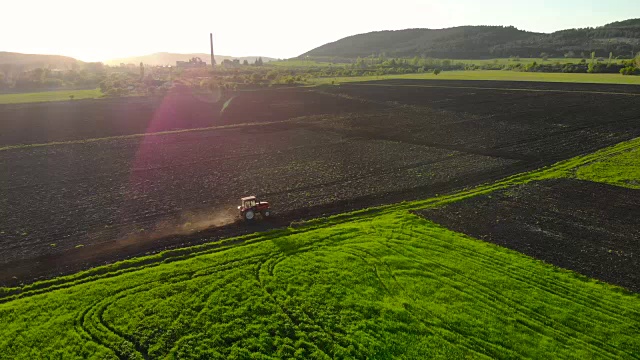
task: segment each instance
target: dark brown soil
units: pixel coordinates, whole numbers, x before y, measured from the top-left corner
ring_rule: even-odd
[[[281,226],[293,220],[342,212],[382,204],[422,198],[497,179],[591,151],[640,135],[640,113],[632,95],[598,95],[596,107],[590,97],[549,93],[496,90],[445,89],[412,87],[345,85],[337,88],[268,90],[236,94],[231,101],[212,102],[192,94],[171,94],[164,101],[132,98],[0,106],[0,145],[85,139],[232,124],[233,128],[21,148],[0,150],[0,286],[53,276],[162,249],[217,239],[262,229],[235,225],[237,203],[240,196],[255,194],[270,201],[281,218],[267,227]],[[597,106],[606,107],[607,116]]]
[[[587,276],[624,287],[635,292],[640,292],[640,191],[585,181],[564,179],[529,183],[506,190],[471,198],[439,208],[421,211],[421,215],[450,229],[515,250],[560,267],[572,270]]]
[[[187,90],[173,90],[166,96],[161,98],[133,97],[18,104],[0,104],[0,146],[23,144],[33,144],[148,133],[249,123],[271,122],[309,115],[330,114],[367,111],[386,107],[382,105],[372,108],[372,104],[365,104],[359,101],[319,94],[305,89],[285,89],[239,92],[222,95],[194,93]]]
[[[640,87],[604,85],[600,91],[595,84],[564,84],[456,81],[443,88],[430,86],[444,86],[444,82],[410,81],[393,80],[388,83],[402,86],[387,86],[386,82],[342,85],[329,90],[348,97],[368,100],[375,104],[396,104],[448,114],[437,116],[438,121],[426,121],[416,126],[398,127],[387,121],[388,134],[410,134],[413,141],[424,144],[454,146],[458,148],[497,156],[541,161],[560,160],[587,152],[595,145],[602,147],[640,136]],[[514,91],[509,88],[540,90],[542,91]],[[577,91],[564,93],[558,90]]]

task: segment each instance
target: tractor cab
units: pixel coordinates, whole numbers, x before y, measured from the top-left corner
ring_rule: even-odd
[[[249,196],[241,198],[241,204],[238,208],[241,217],[248,221],[254,220],[256,213],[260,213],[263,218],[267,218],[271,216],[271,212],[269,203],[260,201],[257,200],[256,196]]]
[[[256,204],[256,197],[254,196],[251,196],[247,197],[241,198],[241,206],[238,208],[245,208],[245,209],[249,208],[253,208]]]

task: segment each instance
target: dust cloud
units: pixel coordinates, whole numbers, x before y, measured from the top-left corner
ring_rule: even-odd
[[[229,225],[239,221],[236,209],[228,208],[223,210],[203,211],[191,211],[182,213],[169,219],[160,220],[149,229],[130,229],[115,242],[122,246],[132,245],[138,243],[153,241],[174,236],[185,236],[206,230]]]

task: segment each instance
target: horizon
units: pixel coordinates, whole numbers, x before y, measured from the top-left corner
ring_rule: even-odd
[[[246,1],[241,7],[226,3],[194,3],[186,7],[162,7],[150,1],[132,3],[116,0],[91,11],[101,13],[101,18],[113,21],[95,23],[91,12],[86,14],[77,9],[84,9],[86,3],[75,0],[64,1],[62,5],[39,0],[34,3],[10,3],[7,13],[19,14],[30,13],[33,8],[40,9],[26,30],[19,16],[7,19],[0,24],[0,32],[11,33],[17,28],[23,28],[19,35],[4,40],[0,51],[67,56],[83,61],[107,62],[111,60],[161,53],[209,53],[209,33],[214,33],[214,52],[222,56],[241,57],[253,57],[260,56],[281,59],[296,57],[319,46],[347,37],[368,32],[417,28],[439,29],[461,26],[512,26],[525,31],[546,33],[573,28],[597,27],[611,23],[640,17],[640,11],[632,0],[621,0],[602,2],[572,0],[545,6],[546,0],[537,8],[530,9],[528,5],[500,0],[490,0],[481,4],[468,0],[442,6],[439,1],[400,0],[391,8],[360,7],[357,3],[343,4],[335,0],[329,0],[320,7],[313,9],[313,19],[304,11],[291,11],[300,7],[291,0],[280,1],[278,6],[252,0]],[[231,16],[215,16],[219,13],[231,14]],[[571,12],[571,17],[557,15]],[[253,10],[245,13],[244,8]],[[362,14],[359,18],[352,14]]]

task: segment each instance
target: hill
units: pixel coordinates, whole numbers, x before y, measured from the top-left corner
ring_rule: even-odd
[[[210,54],[204,53],[199,53],[183,54],[175,53],[162,52],[140,56],[115,59],[105,61],[105,64],[110,65],[118,65],[122,63],[130,64],[129,63],[137,64],[141,62],[150,65],[170,65],[175,66],[177,61],[186,61],[194,57],[198,57],[209,64],[210,60]],[[238,59],[242,61],[246,60],[252,64],[259,56],[237,57],[221,55],[215,55],[215,59],[218,64],[227,59]],[[263,61],[267,62],[275,60],[274,58],[262,57]]]
[[[611,52],[614,56],[633,57],[640,49],[640,18],[613,23],[597,28],[569,29],[533,37],[523,40],[495,46],[491,51],[502,56],[518,55],[523,56],[536,56],[543,52],[553,56],[561,57],[572,52],[576,56],[589,57],[592,51],[599,57],[608,57]]]
[[[0,65],[10,65],[27,68],[33,68],[42,67],[66,69],[70,69],[72,66],[82,64],[82,61],[69,57],[58,55],[22,54],[24,53],[6,52],[0,52]]]
[[[435,30],[429,29],[412,29],[393,31],[381,31],[351,36],[322,46],[312,50],[301,56],[320,57],[343,57],[348,58],[369,56],[373,54],[385,54],[389,56],[408,57],[419,56],[465,58],[476,58],[486,56],[490,47],[516,40],[523,40],[539,34],[519,30],[513,27],[483,26],[465,26],[452,28]]]
[[[608,56],[611,51],[616,56],[629,56],[640,49],[640,18],[607,24],[603,27],[563,30],[549,34],[529,32],[510,27],[494,26],[465,26],[442,29],[411,29],[392,31],[380,31],[351,36],[316,48],[300,56],[316,58],[352,58],[383,54],[395,57],[409,57],[418,56],[459,59],[488,58],[516,56],[527,57],[536,57],[543,53],[560,58],[571,51],[577,56],[587,56],[595,50],[597,56]]]

